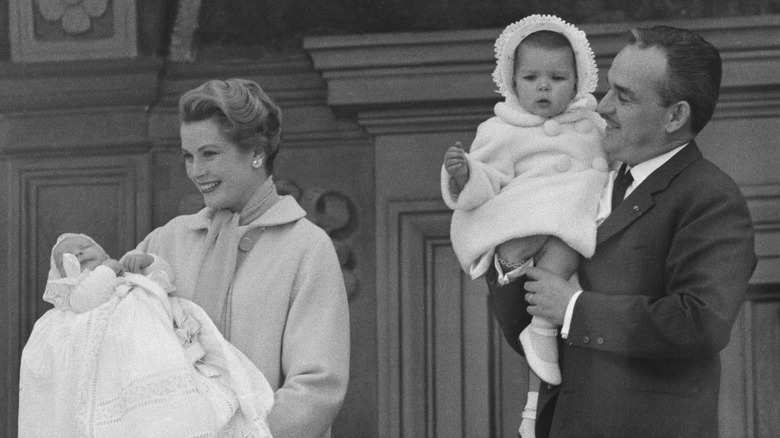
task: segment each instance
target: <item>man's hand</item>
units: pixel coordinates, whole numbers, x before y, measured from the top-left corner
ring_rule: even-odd
[[[529,279],[525,284],[525,288],[528,292],[525,297],[526,300],[529,304],[528,309],[528,313],[534,316],[538,316],[558,325],[563,325],[566,309],[572,296],[580,290],[576,286],[548,271],[537,267],[527,269],[526,274]]]
[[[444,166],[449,175],[455,180],[460,190],[462,190],[469,178],[469,171],[465,153],[460,142],[456,142],[455,146],[451,146],[445,154],[444,161]]]
[[[132,253],[124,256],[121,261],[122,265],[126,272],[139,273],[154,262],[154,258],[150,254]]]

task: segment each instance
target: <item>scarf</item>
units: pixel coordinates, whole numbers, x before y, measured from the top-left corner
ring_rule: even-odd
[[[271,176],[261,185],[240,213],[236,213],[226,209],[214,211],[207,230],[205,255],[201,264],[194,294],[194,300],[203,308],[226,339],[230,340],[230,328],[232,292],[233,281],[238,265],[239,242],[246,232],[253,228],[252,223],[282,198],[277,193],[273,180]]]

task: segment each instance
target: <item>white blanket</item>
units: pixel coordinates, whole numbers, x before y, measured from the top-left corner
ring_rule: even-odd
[[[57,308],[50,310],[38,320],[22,354],[20,374],[19,435],[23,437],[241,437],[271,437],[265,421],[273,403],[273,391],[261,372],[238,350],[225,340],[202,309],[190,301],[170,297],[153,281],[139,274],[127,274],[115,297],[96,309],[80,314]]]

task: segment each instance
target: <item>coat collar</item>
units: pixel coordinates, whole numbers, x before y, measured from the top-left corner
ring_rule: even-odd
[[[691,142],[650,175],[622,202],[616,208],[597,229],[597,246],[628,226],[637,219],[654,207],[653,195],[666,189],[674,178],[694,161],[701,159],[702,155],[695,142]]]
[[[292,196],[284,196],[257,219],[246,226],[253,227],[263,227],[281,225],[296,221],[306,216],[306,213]],[[214,215],[214,210],[207,207],[194,214],[186,217],[186,224],[188,228],[192,230],[207,229]]]

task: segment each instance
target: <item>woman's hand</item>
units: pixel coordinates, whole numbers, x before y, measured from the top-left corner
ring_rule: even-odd
[[[101,264],[108,267],[113,270],[116,275],[121,275],[123,272],[123,267],[121,263],[114,259],[107,259]]]
[[[154,258],[150,254],[135,253],[131,253],[126,255],[122,258],[121,263],[124,268],[125,272],[135,273],[139,273],[154,262]]]

